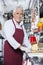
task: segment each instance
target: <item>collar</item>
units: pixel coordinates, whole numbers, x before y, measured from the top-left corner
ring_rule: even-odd
[[[15,24],[15,25],[22,26],[23,25],[23,21],[22,20],[19,24],[15,21],[14,17],[13,20]]]

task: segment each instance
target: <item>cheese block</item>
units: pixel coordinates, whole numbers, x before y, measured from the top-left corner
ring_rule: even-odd
[[[32,46],[32,50],[38,50],[38,44],[33,44]]]

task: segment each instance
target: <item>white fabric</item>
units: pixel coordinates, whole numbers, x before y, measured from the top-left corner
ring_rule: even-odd
[[[29,38],[28,40],[28,36],[24,27],[23,25],[24,37],[23,45],[25,45],[29,48],[27,49],[31,49],[31,44]]]
[[[15,49],[17,49],[20,45],[13,37],[14,32],[15,34],[15,27],[12,21],[12,19],[11,19],[7,21],[6,21],[4,25],[4,32],[6,40],[8,40],[10,45]],[[24,39],[23,44],[25,44],[30,50],[31,46],[31,45],[28,39],[25,31],[24,26],[23,27],[24,35]],[[16,28],[21,29],[22,29],[21,25],[24,23],[22,22],[19,24],[13,19],[16,26]]]

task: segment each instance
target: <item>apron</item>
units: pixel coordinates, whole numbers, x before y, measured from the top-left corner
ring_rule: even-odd
[[[19,49],[15,49],[17,50],[13,49],[13,48],[6,39],[4,47],[4,65],[22,65],[23,55],[22,51]],[[13,23],[15,27],[15,32],[13,36],[16,41],[22,45],[24,37],[24,33],[22,29],[20,29],[16,28],[14,21],[12,20]]]

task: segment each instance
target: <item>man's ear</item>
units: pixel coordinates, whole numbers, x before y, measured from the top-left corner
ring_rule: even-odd
[[[13,18],[14,16],[14,11],[12,14]]]
[[[0,30],[2,30],[2,24],[0,22]]]
[[[14,16],[14,11],[12,14],[13,18]]]

